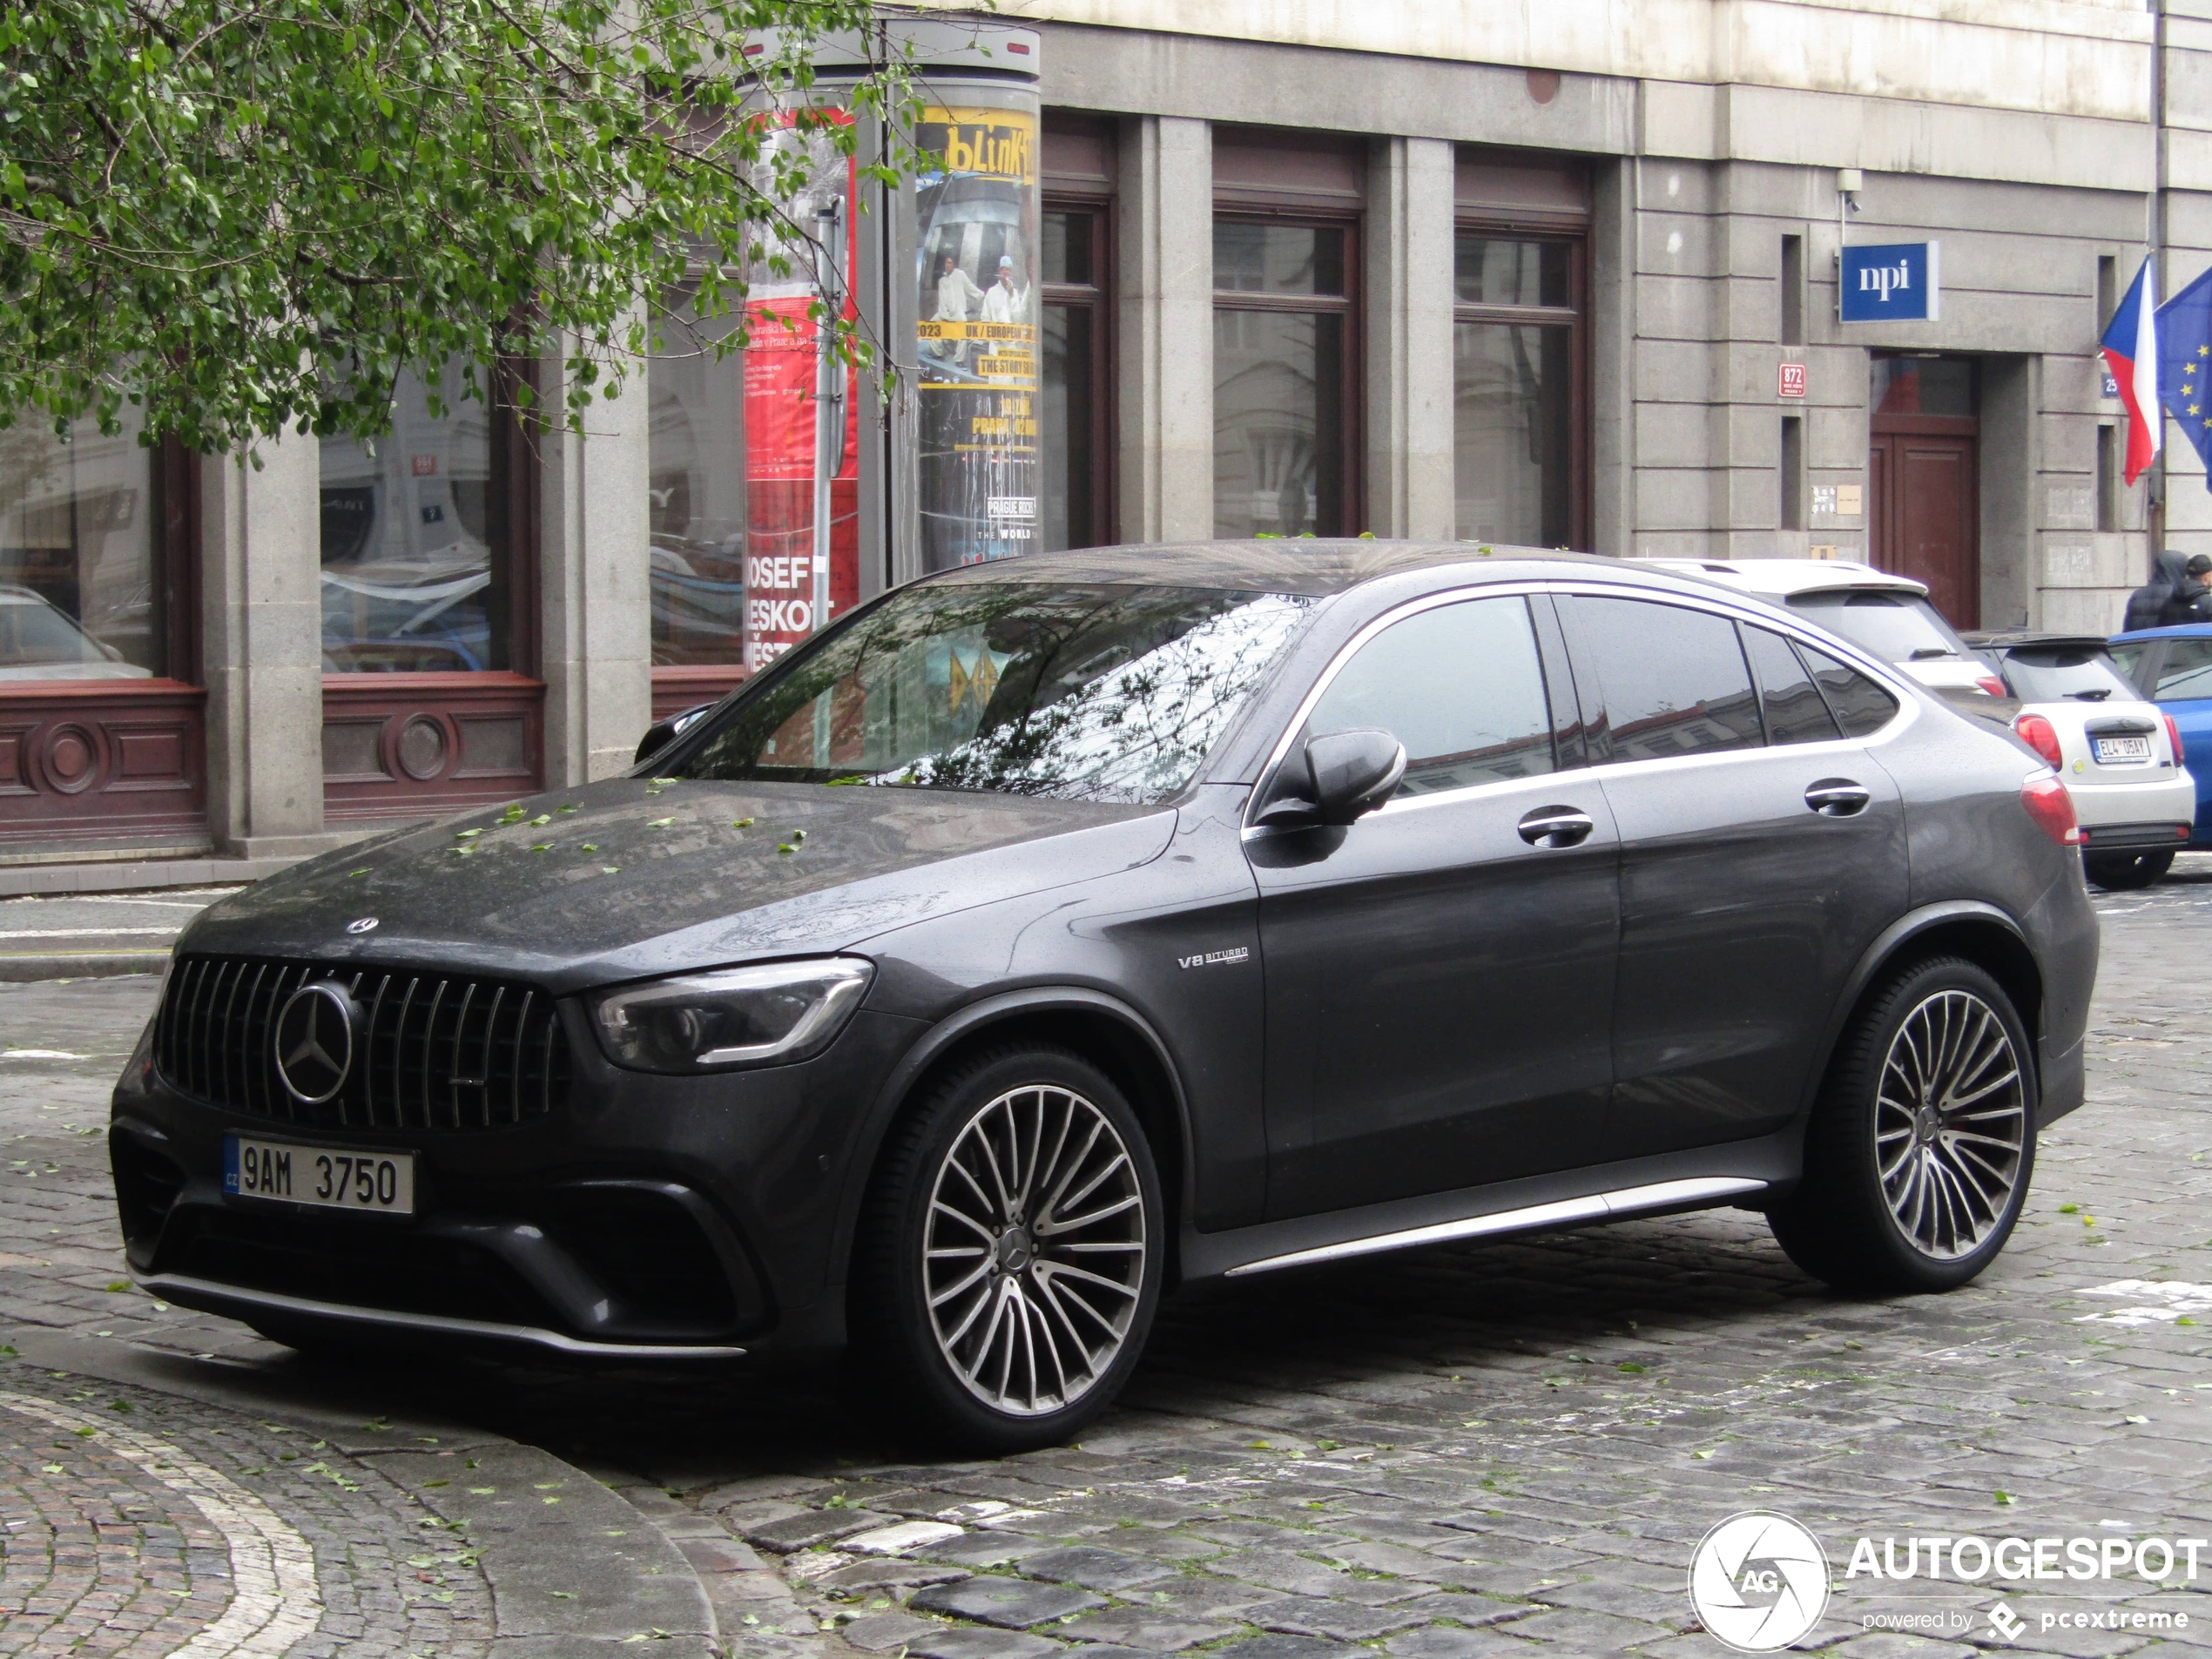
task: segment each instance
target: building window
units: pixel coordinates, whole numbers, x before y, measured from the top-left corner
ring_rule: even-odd
[[[1563,547],[1576,544],[1581,491],[1578,472],[1581,248],[1579,241],[1503,235],[1479,227],[1461,227],[1455,236],[1454,387],[1455,528],[1458,539],[1527,546]]]
[[[510,509],[514,417],[506,399],[462,399],[458,362],[444,369],[436,389],[415,373],[402,373],[395,389],[390,431],[369,443],[339,435],[322,439],[320,449],[320,587],[324,669],[327,673],[476,672],[515,667]]]
[[[126,408],[122,432],[105,437],[88,419],[65,442],[35,412],[0,434],[0,682],[18,689],[29,682],[146,679],[168,673],[165,584],[153,489],[158,451],[139,444],[139,423]]]
[[[1045,113],[1042,138],[1043,215],[1039,260],[1042,293],[1040,430],[1042,464],[1038,507],[1040,545],[1045,550],[1109,544],[1116,536],[1113,371],[1113,211],[1118,163],[1114,121],[1065,111]]]
[[[1112,432],[1107,401],[1110,379],[1109,351],[1109,301],[1107,289],[1109,213],[1103,204],[1047,201],[1043,221],[1042,262],[1044,284],[1042,437],[1043,465],[1040,519],[1041,547],[1045,550],[1100,545],[1110,540],[1109,464]]]
[[[1779,454],[1779,482],[1778,523],[1782,529],[1799,531],[1807,528],[1804,509],[1804,422],[1801,415],[1781,416]]]
[[[325,817],[332,826],[462,809],[535,788],[541,773],[543,687],[528,676],[535,670],[534,445],[516,411],[517,364],[502,363],[488,372],[490,399],[461,397],[462,365],[446,366],[435,389],[420,374],[402,373],[395,389],[390,430],[368,443],[336,435],[321,441],[320,522]]]
[[[142,445],[140,423],[126,408],[122,431],[109,438],[87,419],[61,438],[44,415],[25,410],[0,435],[0,850],[44,854],[128,846],[181,853],[206,850],[201,693],[196,687],[197,602],[195,587],[198,460],[175,444]]]
[[[1802,234],[1784,234],[1781,239],[1779,266],[1780,278],[1779,344],[1797,345],[1804,344],[1804,305],[1806,291],[1806,275],[1804,253],[1805,239]]]
[[[2095,515],[2097,530],[2107,533],[2116,532],[2121,528],[2120,512],[2121,495],[2121,475],[2117,428],[2112,424],[2100,424],[2096,429]]]
[[[1215,351],[1214,468],[1215,534],[1227,537],[1352,534],[1357,496],[1352,411],[1356,408],[1352,327],[1356,235],[1352,226],[1217,215],[1214,222]]]
[[[726,319],[701,327],[680,314],[664,325],[665,351],[648,364],[651,659],[658,680],[663,671],[721,669],[731,682],[742,676],[745,661],[745,558],[748,522],[745,406],[746,356],[736,349],[718,359],[713,342],[733,324]],[[700,698],[716,687],[701,685]]]

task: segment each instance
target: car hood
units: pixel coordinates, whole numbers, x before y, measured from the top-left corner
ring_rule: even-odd
[[[1164,851],[1176,821],[1171,809],[913,789],[620,779],[536,797],[515,806],[405,830],[325,856],[266,880],[206,910],[180,939],[179,950],[390,965],[449,966],[530,977],[555,991],[755,958],[852,948],[873,934],[921,919],[1144,864]]]

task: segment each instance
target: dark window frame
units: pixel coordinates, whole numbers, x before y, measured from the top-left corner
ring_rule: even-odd
[[[1569,329],[1568,547],[1580,550],[1589,550],[1594,502],[1590,461],[1589,233],[1587,228],[1568,230],[1524,219],[1462,206],[1455,211],[1453,231],[1454,285],[1453,324],[1473,323],[1565,326]],[[1563,246],[1568,250],[1568,303],[1563,306],[1511,306],[1460,301],[1456,296],[1457,238],[1465,232],[1495,239]],[[1454,454],[1456,458],[1456,388],[1454,394]]]
[[[1339,488],[1343,526],[1315,535],[1352,537],[1366,528],[1365,366],[1362,278],[1363,209],[1287,199],[1276,206],[1245,199],[1252,192],[1239,190],[1228,200],[1217,191],[1209,226],[1231,222],[1341,232],[1344,237],[1342,294],[1280,294],[1212,288],[1212,314],[1226,311],[1298,315],[1339,315],[1344,318],[1339,390],[1341,459]]]
[[[1042,306],[1085,309],[1089,313],[1091,327],[1090,442],[1087,465],[1092,506],[1089,541],[1076,541],[1071,523],[1070,537],[1073,547],[1113,545],[1117,538],[1116,376],[1114,372],[1117,205],[1112,194],[1055,185],[1043,195],[1043,212],[1079,214],[1090,220],[1090,282],[1043,282]],[[1071,475],[1079,460],[1071,453],[1069,458]]]

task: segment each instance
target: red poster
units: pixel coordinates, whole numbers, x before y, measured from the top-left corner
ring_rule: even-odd
[[[752,321],[745,364],[745,408],[749,520],[745,577],[746,596],[745,666],[757,670],[814,632],[813,493],[818,329],[807,314],[814,298],[802,243],[783,245],[793,272],[779,277],[757,260],[746,307]],[[858,601],[858,374],[846,372],[845,462],[831,489],[831,618],[841,614]],[[845,169],[846,318],[853,318],[858,242],[854,212],[856,165],[850,158],[833,158]],[[810,143],[806,134],[790,133],[792,142]]]

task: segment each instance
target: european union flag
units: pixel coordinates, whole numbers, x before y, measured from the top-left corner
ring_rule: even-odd
[[[2165,406],[2208,469],[2208,487],[2212,487],[2212,269],[2177,293],[2156,314],[2160,359],[2159,388]]]

